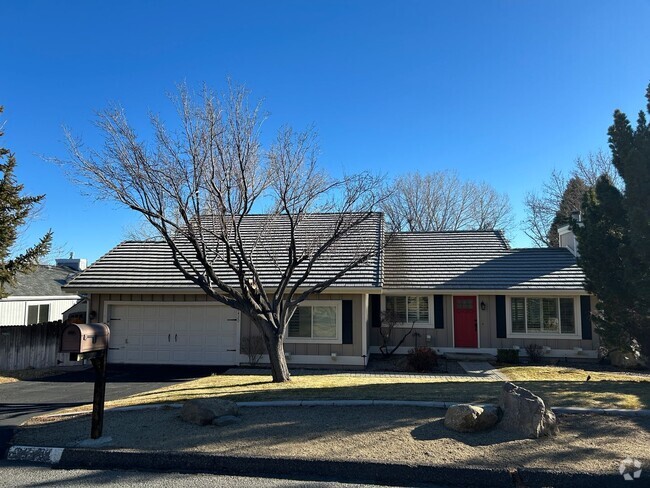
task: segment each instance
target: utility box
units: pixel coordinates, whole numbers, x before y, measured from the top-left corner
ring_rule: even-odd
[[[79,354],[98,352],[107,350],[109,344],[110,330],[106,324],[100,323],[93,323],[89,324],[70,324],[63,329],[60,345],[60,353],[71,353],[71,356]]]

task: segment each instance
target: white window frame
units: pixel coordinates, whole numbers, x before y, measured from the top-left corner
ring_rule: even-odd
[[[582,339],[581,326],[580,305],[578,296],[560,296],[538,295],[514,295],[507,296],[506,305],[507,338],[550,339]],[[558,300],[558,314],[559,312],[559,299],[564,298],[573,298],[575,333],[569,334],[559,332],[555,333],[543,332],[530,333],[512,332],[512,306],[511,304],[512,298],[537,299],[547,299],[552,298]],[[561,322],[558,329],[561,330]],[[526,317],[527,315],[527,304],[526,306]],[[558,317],[560,321],[562,319]]]
[[[37,306],[39,307],[38,311],[38,315],[40,315],[40,305],[48,305],[48,311],[46,320],[42,321],[38,320],[37,324],[40,323],[49,322],[52,310],[52,303],[48,302],[26,302],[24,323],[28,326],[29,308],[31,306]]]
[[[294,337],[289,337],[289,329],[288,324],[285,333],[284,342],[289,344],[304,343],[327,344],[342,344],[342,300],[305,300],[298,305],[298,307],[328,306],[332,306],[336,308],[336,337],[332,338]]]
[[[408,297],[426,297],[428,300],[428,312],[429,318],[428,322],[420,321],[415,321],[415,328],[435,328],[434,317],[434,304],[433,295],[412,293],[392,293],[381,296],[381,311],[385,313],[386,311],[386,299],[388,296],[395,297],[405,297],[408,304]],[[398,322],[395,327],[406,328],[411,328],[411,322]]]

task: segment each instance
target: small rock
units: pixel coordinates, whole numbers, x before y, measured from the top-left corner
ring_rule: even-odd
[[[449,429],[460,432],[474,432],[487,429],[495,425],[499,419],[496,411],[468,404],[458,404],[450,406],[447,410],[444,421],[444,425]]]
[[[558,431],[557,421],[555,415],[549,407],[548,409],[542,399],[526,389],[517,386],[507,381],[503,387],[500,398],[499,405],[503,412],[503,416],[499,425],[504,430],[517,433],[530,438],[538,438],[544,436],[556,435]]]
[[[218,417],[229,416],[235,416],[238,412],[237,404],[229,400],[211,399],[194,399],[185,402],[180,413],[182,420],[199,425],[206,425],[211,424],[214,419]]]
[[[184,403],[183,407],[181,409],[180,416],[184,421],[198,425],[207,425],[211,423],[215,417],[215,415],[212,410],[201,403],[201,400],[191,400]]]
[[[210,409],[214,413],[215,417],[219,417],[228,415],[232,416],[236,416],[238,413],[238,406],[234,401],[212,398],[205,399],[199,400],[205,406]]]
[[[223,415],[225,416],[216,417],[212,422],[213,425],[220,426],[224,426],[234,424],[240,422],[241,420],[240,418],[232,415]]]

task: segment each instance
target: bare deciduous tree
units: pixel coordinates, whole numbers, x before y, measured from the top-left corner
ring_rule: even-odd
[[[512,212],[508,196],[500,193],[486,183],[478,183],[470,181],[462,181],[454,171],[438,171],[432,173],[422,174],[418,172],[402,175],[395,179],[391,188],[392,194],[384,203],[383,208],[389,221],[398,229],[410,231],[439,231],[505,229],[512,225]]]
[[[615,182],[615,186],[620,188],[621,180],[612,164],[609,156],[601,151],[594,153],[589,153],[586,159],[580,157],[576,159],[575,166],[568,176],[557,170],[553,170],[548,180],[543,183],[541,191],[527,193],[524,202],[526,217],[522,224],[525,234],[539,247],[558,247],[557,233],[554,224],[558,216],[558,212],[565,213],[580,209],[583,192],[576,191],[573,195],[566,193],[570,182],[581,180],[587,188],[594,186],[599,176],[606,174]],[[581,185],[573,185],[577,188]]]
[[[391,357],[397,350],[413,332],[416,321],[412,321],[410,327],[405,330],[397,343],[393,344],[394,341],[393,334],[403,320],[395,311],[386,311],[381,313],[381,323],[379,331],[382,339],[382,345],[378,348],[383,357]]]
[[[282,128],[268,151],[263,149],[260,137],[262,118],[260,105],[248,105],[249,93],[241,87],[232,87],[224,96],[216,97],[206,89],[197,97],[181,85],[178,97],[174,98],[180,121],[176,130],[169,129],[158,117],[152,116],[153,140],[147,142],[139,138],[120,108],[100,112],[96,123],[104,138],[104,147],[100,150],[87,149],[68,133],[71,166],[82,184],[89,186],[100,197],[115,200],[141,214],[170,248],[175,268],[210,297],[245,314],[260,330],[269,355],[273,380],[280,383],[290,379],[282,343],[290,320],[299,303],[333,285],[347,273],[370,263],[380,253],[382,244],[361,238],[368,227],[380,229],[380,220],[374,210],[386,196],[379,177],[364,173],[334,179],[317,166],[317,146],[312,129],[296,134],[289,128]]]

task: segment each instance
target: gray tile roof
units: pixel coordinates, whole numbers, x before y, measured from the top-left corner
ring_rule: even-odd
[[[71,296],[60,288],[77,272],[69,268],[63,267],[39,265],[30,273],[20,273],[16,278],[17,282],[16,285],[7,285],[6,292],[11,296]]]
[[[567,249],[511,249],[500,231],[459,231],[455,232],[404,233],[392,234],[390,243],[383,254],[345,275],[334,287],[339,288],[365,288],[443,290],[583,290],[584,275],[572,254]],[[71,291],[116,290],[156,290],[165,291],[198,289],[172,265],[171,251],[165,243],[128,241],[120,244],[75,278],[66,287]],[[283,269],[288,236],[286,223],[281,219],[268,223],[266,216],[247,216],[243,228],[243,237],[266,286],[273,286],[279,279],[279,269]],[[330,274],[332,269],[339,269],[364,246],[379,246],[383,227],[382,214],[376,214],[355,232],[329,251],[313,270],[308,285]],[[321,214],[312,216],[301,228],[298,238],[300,245],[305,247],[327,235],[337,216]],[[233,273],[218,259],[214,270],[229,284],[237,286],[237,281]]]
[[[199,289],[174,268],[171,252],[165,242],[142,242],[128,241],[120,244],[72,280],[66,287],[71,290],[82,290],[90,292],[94,290],[174,290]],[[270,223],[266,215],[253,215],[245,217],[242,227],[242,238],[251,255],[264,284],[271,287],[278,283],[281,273],[287,261],[286,251],[289,241],[289,228],[286,219],[276,218]],[[340,270],[344,265],[369,246],[379,249],[383,226],[383,214],[373,214],[368,220],[330,249],[314,267],[305,286],[314,284],[324,277],[330,277],[332,270]],[[300,225],[297,240],[300,249],[307,249],[331,234],[331,227],[337,222],[338,214],[316,214],[310,216]],[[379,287],[381,282],[380,257],[374,256],[366,263],[347,273],[333,287]],[[216,274],[230,285],[237,286],[238,282],[234,274],[218,256],[214,264]],[[211,252],[220,251],[219,257],[223,255],[223,249],[217,247],[215,239],[206,234],[205,239]],[[189,245],[179,240],[179,244],[191,257],[194,253]],[[218,224],[209,222],[202,223],[206,227]],[[298,272],[305,268],[299,267]]]
[[[461,231],[455,232],[404,233],[394,234],[385,252],[384,265],[384,289],[473,290],[583,290],[584,274],[577,265],[575,257],[566,249],[510,249],[502,234],[494,231]]]

